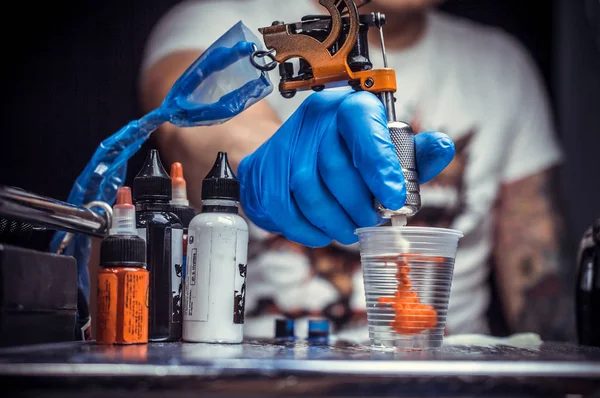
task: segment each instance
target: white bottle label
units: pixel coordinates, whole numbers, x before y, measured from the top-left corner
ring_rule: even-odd
[[[242,231],[235,228],[216,228],[204,227],[189,232],[186,278],[184,285],[185,291],[184,320],[208,322],[216,327],[222,324],[244,324],[246,283],[247,255],[247,231]]]
[[[211,258],[212,240],[210,228],[201,229],[195,234],[189,232],[187,266],[185,287],[186,291],[185,319],[195,321],[207,321],[209,310],[209,294],[211,263]]]
[[[194,241],[194,235],[188,235],[188,250],[186,264],[186,274],[184,284],[184,289],[185,291],[184,296],[183,309],[184,319],[192,319],[194,312],[194,300],[192,300],[192,295],[196,298],[196,292],[195,292],[197,281],[198,249],[191,246]]]
[[[172,236],[171,255],[171,264],[173,268],[171,277],[173,301],[173,323],[181,323],[182,305],[182,283],[183,261],[183,229],[172,229],[171,236]]]
[[[146,242],[147,238],[147,235],[146,228],[137,228],[137,235],[141,238]]]

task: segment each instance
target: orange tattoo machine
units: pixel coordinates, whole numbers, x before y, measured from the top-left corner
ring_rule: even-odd
[[[328,11],[330,15],[311,15],[303,17],[300,22],[287,24],[280,21],[273,22],[272,26],[258,29],[263,36],[267,51],[256,51],[250,58],[254,66],[263,71],[270,71],[279,66],[280,81],[279,90],[283,97],[291,98],[299,91],[313,90],[320,91],[326,88],[347,85],[358,91],[368,91],[378,96],[383,103],[386,110],[390,134],[406,181],[407,197],[405,205],[400,209],[387,209],[375,199],[375,207],[382,218],[392,219],[392,224],[406,225],[406,218],[415,214],[421,209],[421,201],[415,152],[414,132],[408,124],[396,120],[394,93],[397,91],[395,70],[388,68],[382,27],[385,23],[385,15],[379,13],[359,14],[359,8],[372,1],[364,0],[358,5],[355,0],[320,0],[319,3]],[[374,69],[369,54],[368,31],[372,28],[378,28],[384,60],[384,69]],[[290,62],[295,59],[299,60],[297,64]],[[260,61],[267,58],[268,62]]]

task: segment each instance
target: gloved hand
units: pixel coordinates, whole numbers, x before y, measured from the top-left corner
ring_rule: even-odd
[[[356,228],[377,225],[380,221],[373,205],[373,195],[387,208],[398,209],[404,205],[406,197],[404,177],[390,137],[384,106],[376,96],[368,92],[338,91],[325,91],[311,95],[268,141],[257,150],[243,159],[238,168],[238,175],[241,185],[241,205],[250,220],[265,230],[283,235],[288,239],[307,246],[316,247],[326,246],[334,239],[343,244],[351,244],[357,241]],[[430,180],[444,169],[454,157],[454,143],[443,133],[422,133],[416,136],[416,155],[420,184]]]

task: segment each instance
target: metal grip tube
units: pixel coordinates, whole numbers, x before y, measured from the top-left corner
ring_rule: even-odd
[[[20,221],[28,222],[35,225],[68,232],[85,234],[90,236],[103,237],[107,235],[109,223],[105,217],[85,207],[80,207],[12,187],[0,186],[0,215]]]
[[[385,219],[389,219],[393,216],[402,214],[408,216],[413,216],[420,210],[421,206],[420,186],[418,180],[418,172],[416,160],[414,133],[410,125],[406,123],[394,121],[388,124],[392,141],[404,175],[406,187],[406,201],[404,206],[400,209],[386,209],[379,201],[375,200],[375,207],[381,217]]]

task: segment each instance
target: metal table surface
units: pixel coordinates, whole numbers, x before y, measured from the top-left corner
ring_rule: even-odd
[[[71,343],[15,347],[0,350],[0,390],[16,396],[109,396],[113,397],[170,396],[184,397],[191,396],[301,396],[320,397],[377,396],[510,397],[539,396],[548,397],[572,394],[595,397],[600,390],[600,349],[555,343],[544,343],[538,348],[527,349],[504,346],[479,347],[475,346],[447,346],[438,351],[418,352],[391,352],[373,350],[369,347],[347,343],[315,344],[304,342],[249,341],[239,345],[165,343],[131,346],[100,346],[93,343]]]

